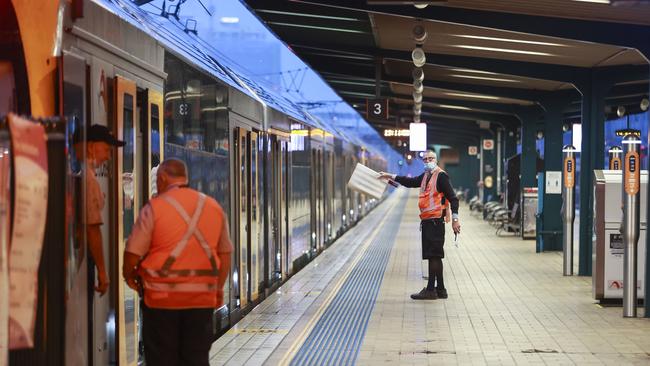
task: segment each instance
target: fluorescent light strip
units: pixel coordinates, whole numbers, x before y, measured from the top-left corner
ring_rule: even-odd
[[[313,26],[298,24],[287,23],[279,22],[267,22],[267,24],[279,25],[280,26],[293,27],[313,29],[331,31],[362,34],[367,34],[368,32],[363,31],[346,29],[336,28]]]
[[[518,43],[536,45],[548,46],[561,47],[569,47],[566,45],[560,44],[547,42],[533,41],[514,39],[494,37],[483,36],[465,35],[455,35],[455,36],[464,38],[484,40],[498,41],[505,42]]]
[[[510,79],[497,78],[489,77],[474,76],[470,75],[466,75],[450,74],[449,77],[463,78],[493,81],[506,82],[515,83],[519,83],[522,81]]]
[[[500,48],[486,47],[479,46],[461,45],[452,45],[451,47],[467,49],[479,50],[495,52],[500,52],[520,54],[530,55],[547,56],[556,56],[556,55],[544,52],[525,51],[521,50],[509,49]]]
[[[301,13],[287,12],[273,10],[263,9],[259,9],[254,12],[260,13],[264,13],[295,16],[301,17],[305,17],[321,19],[336,20],[349,21],[360,22],[360,19],[343,17],[331,16],[308,14]]]
[[[492,75],[497,75],[497,73],[484,71],[480,70],[476,70],[461,68],[450,68],[447,70],[451,71],[462,72],[474,73]]]
[[[572,1],[585,2],[595,3],[604,4],[610,4],[610,0],[574,0]]]
[[[444,104],[438,104],[437,106],[441,108],[449,109],[466,110],[470,110],[472,109],[467,107],[461,106],[452,105]]]
[[[450,92],[446,92],[443,94],[450,96],[481,99],[496,100],[502,99],[499,97],[489,96],[485,95],[471,94],[462,93]]]

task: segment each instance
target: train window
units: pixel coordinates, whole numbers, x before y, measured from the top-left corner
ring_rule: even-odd
[[[188,165],[190,186],[215,198],[223,207],[229,213],[229,180],[228,109],[228,90],[226,86],[198,71],[168,52],[165,56],[165,70],[168,74],[164,94],[164,157],[174,157],[184,160]]]

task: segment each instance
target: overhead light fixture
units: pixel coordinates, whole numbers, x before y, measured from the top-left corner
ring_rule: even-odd
[[[583,2],[595,3],[602,4],[610,4],[610,0],[574,0],[572,1]]]
[[[221,17],[220,19],[221,23],[228,24],[234,24],[239,23],[240,19],[237,17]]]
[[[617,109],[616,113],[618,117],[623,117],[625,115],[626,109],[624,106],[619,106]]]
[[[416,115],[420,115],[421,113],[421,107],[419,107],[416,105],[414,105],[413,110],[414,114]]]
[[[467,107],[454,105],[444,104],[438,104],[438,107],[447,109],[466,110],[470,110],[472,109]]]
[[[499,52],[530,55],[545,56],[557,56],[550,53],[544,52],[528,51],[512,49],[503,48],[487,47],[480,46],[462,45],[451,45],[451,47],[461,48],[466,49],[478,50],[494,52]]]
[[[421,44],[426,40],[427,36],[427,32],[425,26],[420,22],[419,22],[413,27],[412,31],[412,35],[415,41]]]
[[[556,43],[536,41],[522,40],[518,39],[514,39],[495,37],[482,36],[470,35],[455,35],[458,37],[472,39],[485,40],[505,42],[526,44],[546,46],[561,47],[568,47],[567,45]]]
[[[413,83],[413,87],[415,92],[421,93],[423,92],[423,88],[424,88],[423,84],[421,80],[415,80]]]
[[[458,72],[464,72],[481,74],[496,75],[497,75],[497,73],[484,71],[480,70],[467,69],[463,68],[450,68],[447,70]]]
[[[645,112],[646,111],[647,111],[650,106],[650,100],[647,98],[649,97],[645,97],[641,100],[640,105],[640,109]]]
[[[504,82],[517,83],[521,83],[521,81],[512,79],[499,78],[491,77],[486,77],[467,75],[451,74],[449,75],[450,77],[463,78],[480,80],[495,81]]]
[[[414,123],[419,123],[421,122],[421,118],[420,115],[414,115],[413,120]]]
[[[412,69],[412,74],[414,81],[423,81],[424,79],[424,73],[422,68],[420,67],[416,67]]]
[[[425,9],[428,5],[428,3],[424,2],[414,2],[413,6],[414,5],[417,9]]]
[[[422,102],[414,102],[414,105],[421,107],[422,107]]]
[[[467,98],[486,99],[489,100],[500,100],[501,98],[499,97],[491,96],[476,94],[459,93],[453,92],[446,92],[443,94],[450,96],[460,97]]]
[[[419,103],[421,103],[423,98],[422,94],[414,91],[413,94],[413,98],[414,102]]]
[[[417,46],[416,47],[412,52],[412,58],[413,62],[416,67],[421,67],[425,65],[426,61],[426,57],[425,53],[422,49],[421,47]]]

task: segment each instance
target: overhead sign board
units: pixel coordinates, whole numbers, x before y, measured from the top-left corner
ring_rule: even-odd
[[[494,140],[492,139],[484,139],[483,142],[483,150],[493,150],[494,148]]]
[[[410,123],[410,136],[409,151],[425,151],[427,148],[427,123]]]
[[[472,156],[477,155],[478,151],[478,147],[476,146],[469,146],[468,149],[468,155]]]
[[[384,98],[378,99],[366,99],[366,110],[368,118],[383,119],[389,119],[389,106],[388,99]]]

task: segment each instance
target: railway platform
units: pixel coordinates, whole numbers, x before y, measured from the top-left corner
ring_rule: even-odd
[[[416,191],[400,189],[267,299],[213,344],[211,355],[211,365],[337,365],[346,364],[369,365],[387,364],[416,365],[573,365],[644,365],[650,363],[650,320],[641,318],[629,319],[621,318],[621,307],[601,307],[591,297],[591,277],[563,277],[561,252],[535,253],[535,242],[513,237],[497,237],[487,223],[469,214],[465,205],[460,208],[462,231],[456,247],[448,227],[444,275],[449,298],[423,301],[412,300],[409,295],[420,290],[426,283],[422,273],[426,267],[420,256],[420,238]]]

